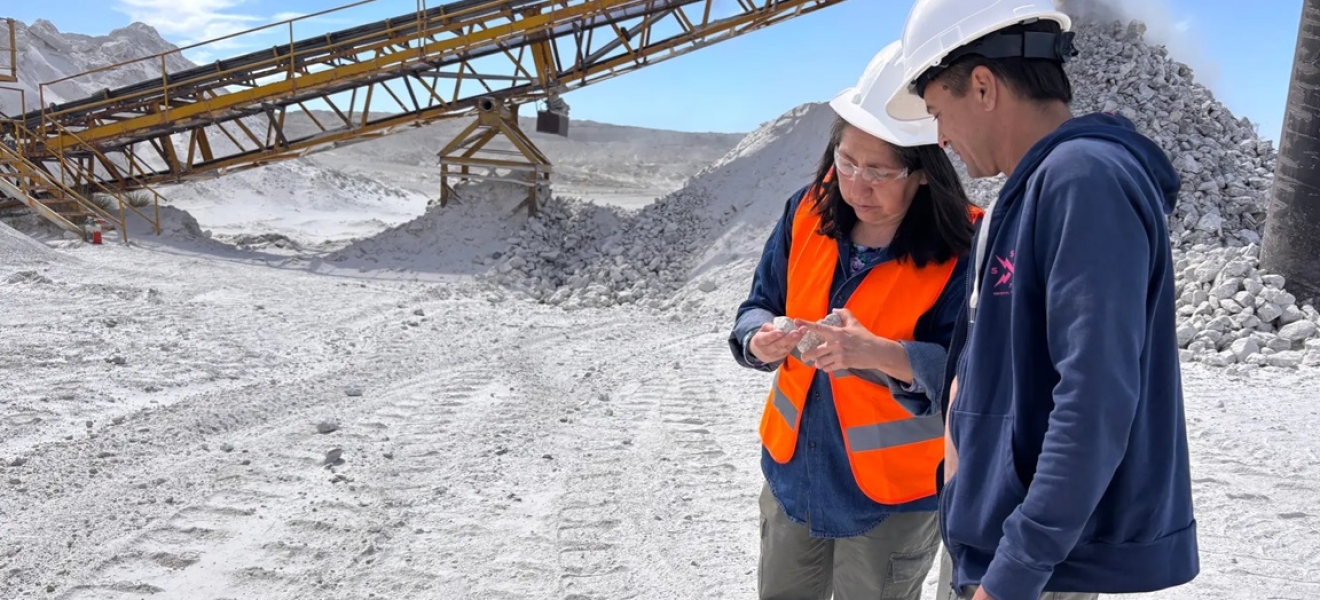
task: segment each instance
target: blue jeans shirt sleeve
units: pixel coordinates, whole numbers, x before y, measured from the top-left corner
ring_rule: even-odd
[[[742,365],[759,370],[770,371],[777,369],[782,361],[771,363],[765,363],[759,360],[750,350],[749,346],[751,338],[765,323],[772,322],[776,315],[767,310],[759,308],[753,308],[743,313],[739,316],[732,335],[730,339],[730,343],[734,351],[736,360]]]
[[[939,391],[942,387],[947,353],[944,347],[936,343],[912,341],[900,341],[906,352],[913,374],[913,381],[909,383],[899,382],[900,391],[916,394],[930,395],[932,400],[937,400]]]

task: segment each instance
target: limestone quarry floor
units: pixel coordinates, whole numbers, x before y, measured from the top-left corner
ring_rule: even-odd
[[[126,599],[499,598],[575,600],[641,598],[754,599],[759,475],[756,426],[768,375],[736,367],[724,340],[735,306],[719,317],[631,308],[563,312],[508,298],[463,279],[417,283],[378,278],[369,273],[315,274],[282,263],[161,246],[62,248],[35,262],[0,266],[0,598]],[[1266,370],[1237,379],[1191,364],[1185,374],[1203,571],[1195,583],[1148,598],[1313,598],[1320,594],[1320,390],[1315,371]],[[925,596],[934,598],[933,572]]]

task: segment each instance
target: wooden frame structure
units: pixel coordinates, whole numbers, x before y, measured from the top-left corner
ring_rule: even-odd
[[[472,180],[499,180],[529,187],[527,198],[514,211],[525,207],[532,216],[537,212],[537,197],[539,190],[548,185],[552,171],[552,164],[521,129],[518,122],[517,105],[509,106],[492,96],[477,101],[478,117],[437,154],[440,160],[441,176],[440,203],[445,207],[455,192],[449,183],[451,176],[461,181]],[[491,148],[490,143],[500,137],[512,144],[514,150],[502,150]]]

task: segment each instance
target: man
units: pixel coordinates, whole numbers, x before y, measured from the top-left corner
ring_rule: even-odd
[[[1174,274],[1166,222],[1182,183],[1164,152],[1123,117],[1103,113],[1074,117],[1069,108],[1073,90],[1061,65],[1074,55],[1070,19],[1046,0],[916,0],[902,38],[908,85],[890,99],[885,112],[897,119],[936,118],[941,144],[960,155],[972,177],[1007,176],[1003,189],[982,220],[972,257],[968,304],[949,353],[957,391],[946,414],[953,453],[944,461],[950,476],[941,495],[942,534],[952,562],[944,592],[975,599],[1093,598],[1098,593],[1147,592],[1183,584],[1197,576],[1199,564],[1175,326]]]

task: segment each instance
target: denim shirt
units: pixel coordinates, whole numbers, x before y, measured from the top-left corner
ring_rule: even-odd
[[[817,372],[812,381],[800,420],[795,452],[787,464],[779,464],[762,448],[762,470],[770,490],[790,520],[808,526],[811,536],[835,538],[862,535],[879,524],[890,514],[908,512],[934,512],[937,507],[936,495],[900,505],[881,505],[862,493],[852,473],[827,374]],[[914,375],[914,382],[891,381],[891,394],[915,414],[924,415],[939,412],[939,396],[944,386],[945,355],[962,300],[961,285],[948,285],[933,307],[918,320],[914,332],[915,341],[899,341],[907,351]],[[740,305],[729,343],[736,361],[745,367],[774,372],[780,363],[762,364],[747,348],[748,341],[764,323],[785,312],[788,257],[792,220],[805,189],[792,196],[769,239],[756,272],[749,298]],[[886,251],[877,251],[859,272],[846,275],[853,256],[851,244],[840,240],[839,257],[830,291],[829,309],[841,308],[871,268],[892,259]],[[966,261],[961,257],[950,282],[962,281]]]

